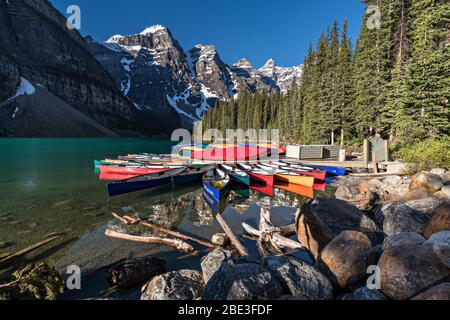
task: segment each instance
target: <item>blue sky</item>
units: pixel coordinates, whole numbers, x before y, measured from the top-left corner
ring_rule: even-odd
[[[280,0],[276,1],[260,0],[137,0],[118,1],[97,0],[49,0],[64,14],[68,6],[74,4],[79,5],[82,12],[82,28],[80,32],[84,35],[91,35],[98,40],[105,40],[115,34],[137,34],[150,25],[161,24],[168,27],[186,51],[198,43],[215,45],[222,59],[230,65],[244,56],[257,68],[270,58],[274,58],[279,66],[290,66],[302,63],[310,42],[315,44],[320,34],[337,19],[341,26],[346,17],[349,21],[349,33],[354,42],[359,31],[365,7],[357,0]]]

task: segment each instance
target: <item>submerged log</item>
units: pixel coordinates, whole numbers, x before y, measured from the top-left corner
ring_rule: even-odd
[[[55,236],[53,237],[52,237],[37,243],[31,246],[21,250],[6,257],[0,260],[0,266],[4,265],[11,262],[16,259],[22,257],[27,254],[32,252],[42,247],[51,242],[55,241],[58,237],[59,236]]]
[[[107,229],[105,235],[112,238],[131,241],[140,243],[155,244],[159,244],[168,246],[183,252],[184,253],[190,253],[196,250],[189,244],[181,240],[176,239],[172,239],[157,237],[150,237],[134,236],[126,234],[120,233]]]

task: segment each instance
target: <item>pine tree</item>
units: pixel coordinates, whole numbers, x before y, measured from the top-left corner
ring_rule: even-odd
[[[450,39],[448,31],[448,26],[450,14],[450,2],[442,0],[417,0],[412,2],[411,11],[411,39],[413,43],[410,68],[411,76],[407,84],[407,95],[402,113],[403,118],[399,130],[399,134],[405,142],[417,141],[429,137],[443,134],[448,135],[450,131],[450,109],[449,105],[450,93]]]

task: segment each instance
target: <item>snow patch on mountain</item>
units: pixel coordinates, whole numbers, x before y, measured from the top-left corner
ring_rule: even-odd
[[[22,95],[33,95],[35,92],[35,88],[29,81],[22,77],[21,78],[21,82],[16,92],[16,94],[10,99],[14,99]]]
[[[142,35],[146,35],[155,33],[162,30],[167,30],[167,28],[161,25],[154,25],[147,28],[140,33]]]
[[[190,114],[182,110],[178,105],[178,101],[183,100],[185,99],[179,96],[171,97],[167,95],[167,100],[170,106],[178,113],[186,117],[193,123],[198,120]]]

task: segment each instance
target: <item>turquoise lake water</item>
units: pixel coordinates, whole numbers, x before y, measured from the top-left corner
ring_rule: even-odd
[[[141,234],[148,231],[134,227],[126,229],[115,222],[108,212],[108,207],[120,214],[136,214],[144,218],[148,218],[160,225],[208,240],[214,233],[222,231],[201,197],[201,183],[186,186],[173,190],[169,186],[142,192],[120,196],[108,202],[105,191],[105,182],[99,181],[93,166],[93,160],[125,154],[145,152],[163,154],[170,153],[172,142],[158,139],[0,139],[0,256],[9,254],[45,239],[47,235],[54,233],[61,234],[57,241],[31,254],[8,269],[0,270],[0,275],[28,262],[45,261],[63,272],[68,265],[75,264],[80,266],[85,273],[96,270],[122,259],[138,256],[156,255],[166,259],[168,270],[183,268],[199,268],[200,258],[206,251],[201,251],[200,256],[186,258],[167,247],[137,244],[106,238],[103,234],[108,227],[131,233]],[[274,221],[279,225],[293,222],[296,207],[308,200],[281,190],[273,200],[254,193],[250,200],[236,199],[222,215],[237,234],[243,234],[242,221],[257,226],[260,209],[258,200],[276,207],[273,211]],[[97,283],[78,297],[98,296],[100,291],[108,287],[103,276],[99,290]],[[249,251],[256,253],[256,248],[248,241]]]

